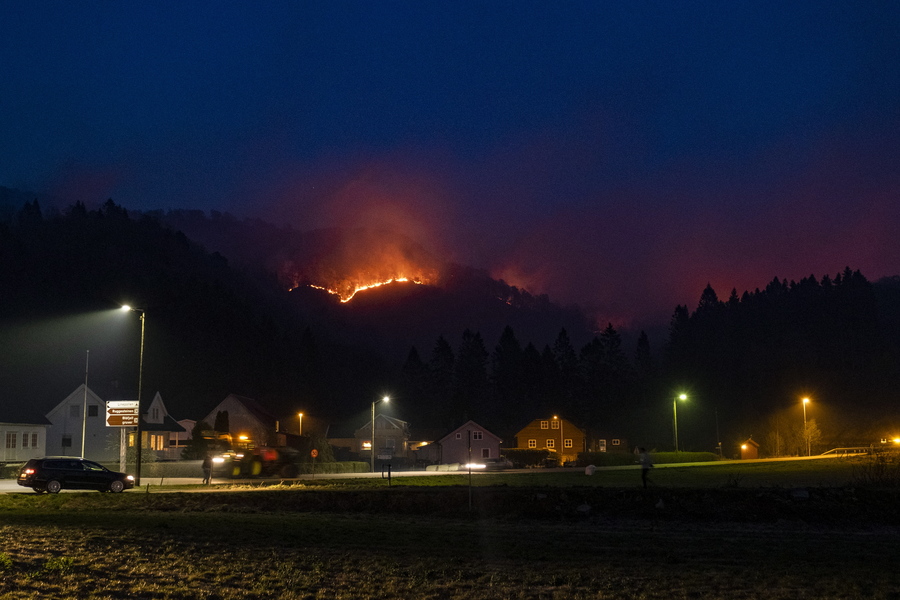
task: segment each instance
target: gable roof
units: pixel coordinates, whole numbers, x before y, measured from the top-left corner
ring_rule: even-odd
[[[472,420],[470,420],[438,439],[436,443],[441,444],[450,439],[458,432],[462,432],[474,430],[481,431],[487,435],[494,438],[498,443],[502,443],[502,439],[485,428]]]
[[[409,431],[409,424],[406,422],[399,419],[382,414],[378,414],[375,418],[376,423],[380,420],[386,422],[387,428],[400,430],[408,435]],[[365,425],[355,430],[354,435],[356,437],[361,435],[364,436],[371,433],[372,421],[370,418]]]

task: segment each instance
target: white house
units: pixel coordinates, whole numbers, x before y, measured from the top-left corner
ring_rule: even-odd
[[[25,423],[8,423],[0,422],[0,444],[3,444],[0,456],[0,463],[13,463],[24,462],[32,458],[39,458],[46,455],[45,445],[47,424]]]
[[[82,440],[84,440],[84,457],[99,461],[118,461],[119,451],[120,431],[118,427],[106,427],[106,403],[89,388],[82,384],[66,398],[47,413],[46,417],[50,424],[47,428],[46,437],[46,454],[52,456],[82,456]]]
[[[109,427],[106,423],[106,402],[83,384],[45,415],[49,424],[46,436],[46,454],[54,456],[82,456],[82,439],[84,439],[84,457],[101,462],[119,461],[121,434],[122,427]],[[143,412],[141,420],[143,449],[156,452],[157,458],[170,458],[169,441],[171,433],[182,432],[183,428],[169,415],[158,392]],[[125,427],[127,446],[135,446],[135,428]]]
[[[273,444],[277,443],[276,433],[277,419],[256,401],[250,398],[234,394],[230,394],[221,402],[202,420],[211,426],[215,426],[217,416],[220,412],[228,414],[229,433],[236,439],[240,436],[246,436],[247,441],[253,444],[260,445]]]
[[[155,452],[158,459],[179,459],[179,451],[171,448],[171,441],[174,435],[186,433],[183,426],[178,423],[168,412],[158,391],[151,402],[144,411],[142,418],[142,430],[143,448]],[[129,445],[133,445],[133,440],[129,440]]]
[[[459,463],[464,464],[486,458],[499,458],[502,439],[473,421],[469,420],[435,442],[419,449],[418,453],[420,458],[428,462],[447,464]]]
[[[409,442],[410,435],[408,423],[399,419],[382,414],[378,414],[375,418],[375,457],[380,460],[389,460],[395,457],[408,458]],[[354,436],[357,445],[356,452],[362,457],[371,459],[372,439],[372,423],[370,419],[365,425],[355,431]]]

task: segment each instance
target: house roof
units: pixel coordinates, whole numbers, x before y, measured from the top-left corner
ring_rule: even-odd
[[[454,429],[442,437],[438,438],[437,443],[441,444],[452,437],[458,432],[476,429],[496,439],[497,441],[502,443],[502,439],[498,436],[472,420],[469,420],[460,426]]]
[[[163,423],[148,423],[142,414],[141,419],[141,428],[143,431],[158,432],[175,432],[180,433],[187,430],[169,415],[165,415]]]
[[[382,414],[380,414],[375,417],[375,421],[382,420],[387,422],[390,427],[409,433],[408,423],[399,419]],[[361,435],[365,435],[371,431],[372,421],[370,418],[364,426],[356,429],[354,433],[354,437]]]

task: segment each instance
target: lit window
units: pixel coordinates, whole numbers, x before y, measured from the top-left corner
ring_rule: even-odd
[[[98,415],[98,408],[100,408],[96,405],[89,405],[88,408],[88,417],[97,417]]]
[[[621,443],[619,439],[612,439],[612,444],[613,446],[617,446]]]
[[[483,432],[481,431],[473,431],[472,434],[472,439],[475,440],[482,440],[483,438]]]
[[[537,443],[536,439],[529,439],[528,442],[528,448],[533,448],[531,449],[537,448]]]
[[[600,452],[606,452],[607,450],[607,443],[605,439],[602,439],[598,440],[598,448]]]
[[[369,441],[365,441],[362,443],[362,447],[366,449],[370,449],[371,447],[371,442]]]
[[[549,422],[545,420],[540,422],[540,428],[543,429],[549,429]]]
[[[555,440],[553,439],[547,439],[546,442],[546,447],[549,449],[554,449],[555,447]]]
[[[567,448],[573,448],[573,440],[570,438],[568,438],[564,440],[564,447]]]
[[[560,421],[556,420],[553,420],[551,423],[551,429],[559,429],[560,427]]]

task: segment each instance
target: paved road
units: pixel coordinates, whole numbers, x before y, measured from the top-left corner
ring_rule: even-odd
[[[213,478],[213,484],[235,484],[258,485],[262,483],[277,483],[281,481],[300,481],[314,479],[383,478],[381,471],[374,473],[353,473],[306,475],[293,479],[245,479]],[[668,468],[690,466],[712,466],[733,463],[768,462],[799,460],[810,460],[835,458],[835,455],[818,455],[809,457],[793,457],[747,460],[734,460],[688,463],[666,463],[654,465],[658,468]],[[166,478],[162,479],[142,477],[141,487],[162,488],[158,491],[185,491],[184,488],[172,490],[171,486],[197,486],[189,489],[202,490],[201,477],[183,478]],[[392,477],[421,476],[437,476],[451,474],[466,474],[466,471],[399,471],[392,473]],[[33,493],[32,489],[19,486],[14,479],[0,480],[0,493]],[[596,467],[596,471],[638,469],[639,465]],[[534,473],[535,469],[514,469],[502,471],[504,473]],[[584,471],[581,467],[554,469],[558,472]],[[64,490],[64,493],[81,493],[80,491]],[[473,471],[473,475],[481,475],[485,473]]]
[[[291,479],[278,478],[274,479],[247,479],[213,478],[213,484],[248,485],[258,485],[262,483],[277,483],[281,481],[301,481],[315,479],[383,478],[381,471],[375,473],[352,473],[305,475]],[[168,490],[172,486],[195,486],[197,490],[203,489],[201,477],[183,478],[166,478],[165,479],[141,477],[141,488],[148,486],[154,489],[164,485]],[[392,478],[412,476],[435,476],[451,474],[466,474],[466,471],[403,471],[391,473]],[[32,489],[19,486],[14,479],[0,479],[0,493],[33,493]],[[532,468],[519,470],[507,470],[503,473],[512,473],[519,472],[523,473],[534,472]],[[582,471],[580,468],[566,468],[558,471]],[[76,493],[81,492],[74,490],[62,490],[66,493]],[[480,475],[484,472],[473,472],[473,475]]]

